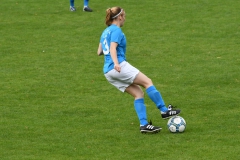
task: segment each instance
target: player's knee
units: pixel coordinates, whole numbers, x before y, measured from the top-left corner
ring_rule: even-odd
[[[153,83],[151,79],[149,77],[148,79],[148,83],[151,84]]]
[[[147,88],[153,85],[153,83],[151,79],[149,77],[146,82],[147,82],[145,86],[143,87]]]

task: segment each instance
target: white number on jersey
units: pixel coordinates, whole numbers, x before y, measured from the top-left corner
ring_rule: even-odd
[[[103,44],[104,44],[103,51],[104,55],[105,55],[109,54],[109,50],[110,52],[109,47],[109,46],[106,39],[104,39]]]

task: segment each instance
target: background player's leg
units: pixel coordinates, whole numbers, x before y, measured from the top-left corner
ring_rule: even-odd
[[[74,0],[70,0],[70,11],[76,11],[75,7],[74,6]]]

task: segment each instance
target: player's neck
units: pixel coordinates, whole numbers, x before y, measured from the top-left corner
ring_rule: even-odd
[[[120,22],[119,21],[115,21],[111,23],[115,25],[117,25],[115,26],[121,27]]]

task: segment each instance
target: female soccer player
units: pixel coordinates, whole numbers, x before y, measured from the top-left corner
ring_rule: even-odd
[[[170,104],[167,109],[160,93],[153,84],[151,79],[130,64],[126,60],[126,38],[124,34],[120,28],[124,25],[125,19],[125,12],[123,8],[117,7],[113,7],[106,10],[106,16],[105,23],[107,27],[103,32],[101,36],[99,45],[97,53],[99,55],[104,55],[105,60],[103,70],[105,76],[108,81],[118,89],[123,92],[127,92],[135,98],[134,102],[134,106],[140,122],[140,132],[158,132],[162,129],[160,127],[154,126],[150,123],[148,123],[147,118],[146,107],[144,103],[144,93],[140,86],[144,87],[149,98],[154,102],[161,113],[162,118],[165,119],[169,118],[180,113],[180,110],[175,109],[174,110]]]
[[[83,11],[89,12],[93,12],[92,11],[91,7],[90,9],[88,5],[89,0],[84,0],[84,4]],[[74,0],[70,0],[70,11],[76,11],[76,10],[74,6]]]

